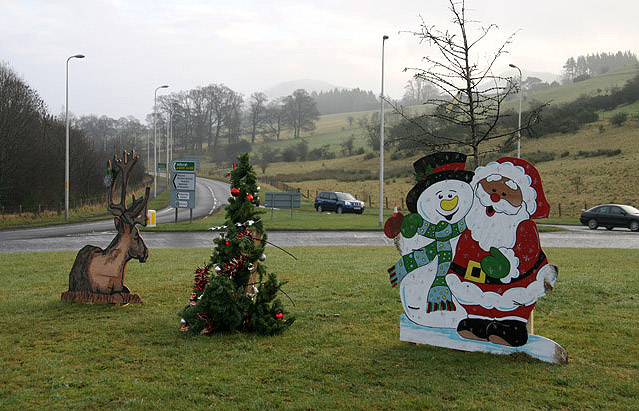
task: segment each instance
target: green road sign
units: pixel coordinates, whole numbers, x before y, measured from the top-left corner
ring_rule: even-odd
[[[160,169],[166,169],[166,163],[157,163],[157,168]]]
[[[195,172],[195,161],[174,161],[173,163],[173,167],[175,171],[188,171]]]

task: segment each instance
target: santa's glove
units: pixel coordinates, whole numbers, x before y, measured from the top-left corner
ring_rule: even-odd
[[[416,234],[418,229],[423,225],[423,218],[419,214],[415,213],[410,213],[404,218],[401,224],[401,232],[404,237],[408,238],[412,238]]]
[[[396,213],[385,222],[384,229],[384,233],[387,237],[392,239],[399,235],[401,231],[401,227],[404,217],[402,212]]]
[[[401,260],[393,266],[388,269],[390,283],[394,288],[398,284],[404,279],[407,274],[406,270],[403,263],[403,259],[399,259]]]
[[[494,247],[490,247],[490,255],[485,257],[481,261],[481,267],[487,276],[494,278],[500,279],[507,276],[510,271],[510,263],[506,256],[498,249]]]

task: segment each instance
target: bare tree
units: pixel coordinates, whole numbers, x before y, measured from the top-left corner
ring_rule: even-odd
[[[449,8],[453,17],[452,22],[455,28],[441,30],[428,24],[422,19],[421,29],[410,33],[419,38],[421,42],[433,47],[436,53],[424,57],[427,68],[406,68],[414,73],[415,80],[423,80],[435,88],[440,96],[431,99],[426,103],[433,108],[425,114],[415,117],[408,117],[399,106],[393,105],[405,122],[412,129],[409,135],[402,136],[401,139],[408,139],[432,150],[438,150],[452,145],[468,148],[477,167],[481,153],[480,147],[489,140],[514,138],[517,129],[504,128],[501,121],[506,116],[502,111],[502,104],[508,95],[517,91],[511,79],[492,74],[497,60],[505,54],[514,34],[510,35],[496,50],[489,54],[486,61],[480,62],[478,46],[497,27],[493,24],[486,27],[468,19],[464,0],[460,2],[449,0]],[[532,115],[523,128],[527,128],[536,115]],[[498,145],[491,145],[493,150],[499,150]]]
[[[319,113],[315,102],[305,89],[298,89],[284,99],[284,110],[286,114],[287,123],[294,129],[294,138],[299,138],[301,134],[301,131],[311,131],[315,129],[315,123],[319,117]]]
[[[251,95],[251,99],[249,103],[249,112],[251,124],[251,144],[254,144],[258,128],[263,124],[266,118],[266,108],[265,104],[267,100],[267,96],[261,92],[256,92]]]

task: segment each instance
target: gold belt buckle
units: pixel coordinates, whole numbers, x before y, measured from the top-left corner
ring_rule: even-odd
[[[464,278],[471,281],[478,283],[486,283],[486,276],[485,272],[481,268],[480,262],[470,260],[467,267]]]

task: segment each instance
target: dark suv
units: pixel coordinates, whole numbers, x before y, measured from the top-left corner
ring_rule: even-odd
[[[343,192],[322,191],[317,194],[314,205],[315,209],[319,212],[328,211],[334,211],[340,214],[344,212],[353,212],[358,214],[362,214],[365,208],[364,202],[357,200],[352,194]]]

